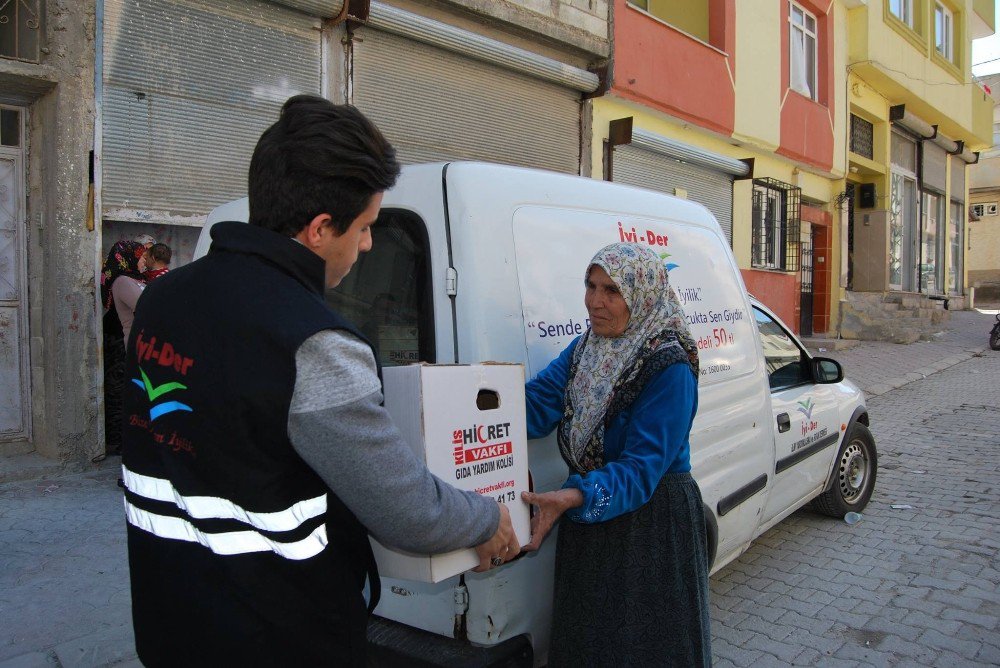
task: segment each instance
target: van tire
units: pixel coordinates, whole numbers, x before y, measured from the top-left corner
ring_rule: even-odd
[[[854,422],[835,460],[832,481],[830,487],[812,501],[811,507],[815,511],[828,516],[842,518],[847,512],[859,512],[866,507],[873,493],[877,475],[877,452],[873,436],[867,427],[859,422]]]
[[[706,537],[706,552],[709,572],[711,572],[715,561],[718,543],[718,526],[716,518],[709,507],[703,503],[703,511],[705,519]]]

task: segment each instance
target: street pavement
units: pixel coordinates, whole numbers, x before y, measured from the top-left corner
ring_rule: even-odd
[[[800,510],[759,538],[746,553],[711,578],[712,636],[716,665],[919,666],[1000,666],[1000,533],[1000,352],[988,351],[986,343],[993,316],[972,312],[953,312],[950,330],[933,341],[907,345],[863,343],[851,349],[817,353],[837,359],[868,395],[872,428],[879,450],[878,486],[861,522],[853,525]],[[115,485],[120,461],[115,458],[81,471],[37,465],[35,475],[0,470],[0,668],[136,666],[131,629],[121,490]]]

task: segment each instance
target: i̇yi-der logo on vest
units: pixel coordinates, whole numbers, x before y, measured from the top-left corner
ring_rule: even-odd
[[[194,454],[190,440],[182,437],[175,432],[171,434],[159,433],[153,428],[153,422],[165,415],[179,411],[190,412],[194,410],[190,405],[177,400],[173,393],[189,389],[185,383],[174,380],[157,383],[150,378],[150,373],[157,377],[162,372],[173,372],[185,377],[196,360],[178,353],[170,342],[158,342],[156,337],[145,338],[145,332],[141,332],[136,338],[136,353],[139,363],[138,369],[140,378],[131,378],[132,382],[144,392],[150,403],[148,421],[144,416],[132,415],[129,421],[130,425],[140,427],[149,431],[156,443],[172,446],[175,451],[182,450]]]

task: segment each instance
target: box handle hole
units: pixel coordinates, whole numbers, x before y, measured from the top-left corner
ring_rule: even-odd
[[[493,390],[487,390],[479,390],[476,401],[477,408],[482,411],[498,409],[500,405],[500,400],[497,392]]]

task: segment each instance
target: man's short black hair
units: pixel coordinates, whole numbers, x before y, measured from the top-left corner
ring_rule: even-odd
[[[342,235],[369,204],[373,195],[388,189],[396,182],[400,169],[394,149],[372,122],[353,106],[335,104],[319,96],[299,95],[287,100],[282,108],[279,120],[262,134],[252,156],[249,172],[249,223],[293,237],[319,214],[330,214],[335,231]]]

